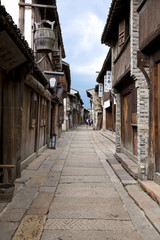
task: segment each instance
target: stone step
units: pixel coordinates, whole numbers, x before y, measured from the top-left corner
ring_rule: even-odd
[[[113,142],[114,144],[116,141],[116,139],[115,132],[114,132],[107,130],[104,131],[102,130],[97,131],[103,136],[107,138]]]
[[[120,162],[124,169],[126,169],[126,170],[133,178],[137,180],[138,176],[138,165],[125,155],[126,154],[120,153],[115,153],[115,155],[116,159]]]
[[[110,158],[106,160],[108,161],[108,162],[116,174],[117,176],[120,180],[124,186],[132,184],[136,184],[138,182],[125,170],[117,160],[116,158]]]
[[[151,181],[147,180],[149,181],[139,181],[140,184],[143,189],[156,201],[157,201],[158,204],[160,204],[160,185],[154,182],[155,181]]]
[[[160,208],[158,204],[145,192],[143,190],[139,185],[128,185],[127,184],[126,189],[129,194],[134,200],[138,206],[142,209],[145,215],[151,223],[156,229],[160,234],[160,220],[159,222],[160,214]],[[148,182],[147,180],[144,185],[143,183],[144,186],[148,186],[146,190],[149,190],[149,185],[151,188],[151,183],[147,184]],[[152,186],[153,187],[154,183]]]

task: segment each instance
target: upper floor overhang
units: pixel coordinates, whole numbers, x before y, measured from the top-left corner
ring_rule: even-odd
[[[118,34],[118,23],[125,15],[129,13],[130,9],[130,0],[112,0],[111,6],[109,11],[109,15],[108,16],[107,21],[104,28],[101,39],[101,43],[104,44],[111,46],[116,42]]]

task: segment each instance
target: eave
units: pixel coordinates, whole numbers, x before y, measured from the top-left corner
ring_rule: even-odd
[[[71,80],[70,69],[70,65],[67,63],[63,61],[62,62],[63,68],[66,75],[66,76],[68,83],[68,90],[66,91],[70,92]]]
[[[111,69],[111,49],[109,49],[109,51],[104,62],[101,70],[96,80],[98,83],[103,83],[104,81],[104,75],[106,75],[106,71],[108,70],[109,72]]]
[[[109,13],[106,24],[103,31],[101,39],[101,43],[104,44],[111,46],[116,42],[118,31],[118,23],[121,18],[129,11],[130,7],[130,0],[113,0],[110,8]]]
[[[21,34],[20,30],[14,22],[11,16],[7,13],[5,8],[4,6],[0,6],[0,29],[1,37],[6,36],[10,42],[10,44],[8,43],[9,45],[12,44],[12,46],[13,51],[19,51],[19,54],[23,55],[26,60],[33,63],[34,61],[34,57],[32,49],[29,46],[23,35]],[[17,56],[15,54],[15,60]],[[11,53],[11,48],[10,49],[10,55]],[[11,47],[11,46],[7,46],[7,47]],[[12,67],[11,65],[10,67]],[[7,42],[7,39],[6,40]]]

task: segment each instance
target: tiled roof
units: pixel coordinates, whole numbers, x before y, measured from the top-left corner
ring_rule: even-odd
[[[110,46],[111,46],[114,41],[115,41],[116,37],[116,31],[118,31],[118,27],[117,25],[120,18],[124,15],[125,15],[129,8],[130,4],[130,0],[112,0],[112,1],[109,12],[107,20],[103,31],[101,39],[101,43],[104,43]]]
[[[104,81],[104,75],[105,75],[107,70],[111,70],[111,49],[109,49],[109,51],[107,55],[105,60],[104,61],[102,68],[97,77],[96,81],[99,83],[103,83]]]
[[[3,30],[7,31],[7,32],[12,39],[23,53],[26,57],[28,59],[33,62],[34,60],[34,55],[32,50],[29,46],[27,42],[22,34],[20,30],[14,22],[12,18],[6,11],[5,7],[0,5],[0,27],[1,31]]]

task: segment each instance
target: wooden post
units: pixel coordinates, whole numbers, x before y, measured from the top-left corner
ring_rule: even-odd
[[[24,36],[24,31],[25,17],[25,7],[24,6],[19,4],[20,8],[19,6],[19,27],[21,31],[21,32]],[[26,1],[24,0],[20,0],[20,3],[24,3]]]
[[[9,181],[8,172],[8,168],[15,168],[15,165],[0,165],[0,168],[3,168],[3,183],[7,184],[9,182],[8,179]]]

